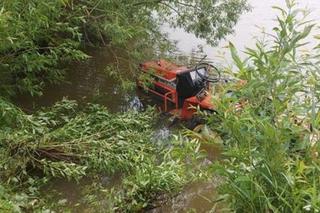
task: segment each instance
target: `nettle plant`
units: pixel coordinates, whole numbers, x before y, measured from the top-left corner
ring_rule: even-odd
[[[257,42],[255,49],[247,48],[246,53],[249,57],[245,60],[241,60],[232,44],[230,46],[232,56],[238,69],[235,76],[247,82],[244,86],[230,97],[222,97],[217,103],[219,113],[218,117],[209,118],[212,127],[221,133],[226,148],[225,155],[228,157],[215,167],[225,179],[225,183],[221,187],[221,193],[232,210],[239,212],[294,212],[311,211],[316,212],[320,210],[320,197],[319,190],[320,186],[319,131],[319,68],[319,45],[308,54],[300,50],[307,44],[306,40],[315,25],[307,19],[308,12],[296,8],[295,1],[287,1],[288,10],[276,7],[273,7],[281,12],[277,19],[277,26],[273,28],[273,34],[267,34],[267,42]],[[244,103],[240,110],[234,106],[238,103]],[[214,123],[219,119],[219,127]]]

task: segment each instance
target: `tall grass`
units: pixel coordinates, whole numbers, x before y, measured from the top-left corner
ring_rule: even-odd
[[[320,201],[319,116],[319,67],[318,46],[307,54],[300,50],[306,45],[306,39],[315,26],[312,21],[307,21],[307,12],[296,8],[295,1],[287,1],[288,10],[274,7],[280,12],[272,34],[267,35],[267,42],[257,42],[255,48],[245,50],[248,58],[244,60],[240,59],[234,46],[230,44],[231,53],[238,70],[234,73],[237,77],[247,82],[242,88],[234,93],[232,97],[222,97],[216,104],[220,112],[218,117],[210,118],[212,128],[216,129],[223,136],[226,159],[215,167],[217,172],[225,177],[225,183],[221,187],[221,193],[232,211],[241,212],[320,212]],[[234,107],[238,103],[242,103],[242,109]]]

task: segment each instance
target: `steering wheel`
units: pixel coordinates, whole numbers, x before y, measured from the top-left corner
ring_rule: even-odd
[[[197,73],[200,77],[203,80],[208,82],[215,83],[219,82],[221,79],[221,74],[219,70],[213,65],[208,63],[200,63],[196,65],[195,69]],[[213,78],[208,76],[205,76],[199,72],[199,67],[205,67],[207,71],[212,70],[210,69],[214,69],[217,74],[217,77]]]

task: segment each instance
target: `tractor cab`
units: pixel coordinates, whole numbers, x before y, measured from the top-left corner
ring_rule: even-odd
[[[183,120],[191,119],[198,108],[205,110],[214,111],[214,107],[211,102],[210,89],[210,82],[219,82],[220,75],[216,68],[209,64],[205,63],[199,63],[196,67],[190,68],[183,66],[179,66],[165,60],[159,60],[157,61],[151,61],[140,64],[140,68],[143,74],[142,76],[146,76],[146,81],[139,79],[137,82],[138,86],[145,88],[147,92],[154,95],[162,100],[163,104],[163,111],[174,114]],[[216,77],[209,76],[209,72],[214,70],[216,74]]]

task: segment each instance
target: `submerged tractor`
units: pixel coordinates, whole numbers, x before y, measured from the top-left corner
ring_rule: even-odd
[[[219,70],[211,64],[201,62],[191,69],[185,66],[180,66],[165,60],[158,60],[156,61],[151,61],[140,64],[140,67],[142,74],[148,80],[143,80],[139,79],[137,82],[138,86],[146,89],[149,94],[153,94],[161,100],[163,105],[163,111],[168,112],[183,120],[189,120],[193,118],[198,109],[211,112],[215,112],[215,108],[212,103],[210,89],[210,83],[216,83],[221,80],[221,76]]]

